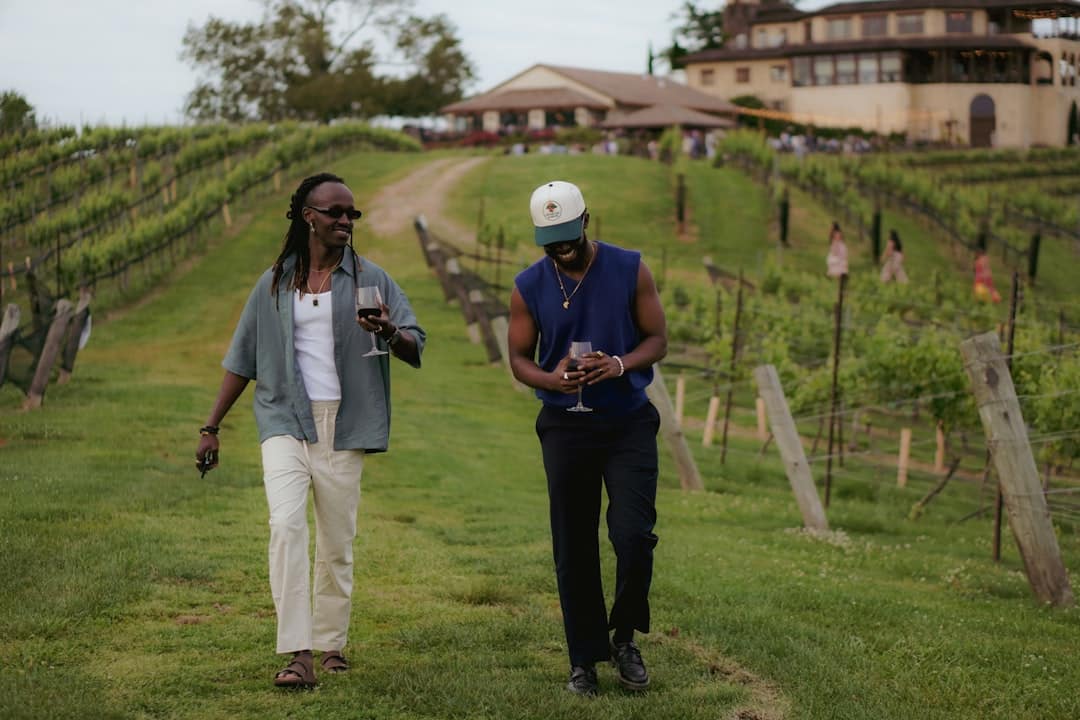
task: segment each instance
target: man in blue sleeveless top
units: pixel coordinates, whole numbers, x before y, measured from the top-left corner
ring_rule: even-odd
[[[609,659],[616,665],[621,685],[637,691],[649,687],[649,677],[634,639],[634,631],[649,633],[650,615],[648,600],[655,544],[658,414],[644,393],[653,376],[652,366],[666,354],[666,323],[655,283],[639,253],[587,238],[589,216],[580,190],[569,182],[555,181],[544,184],[533,193],[530,205],[537,243],[547,255],[516,276],[511,298],[509,345],[511,368],[516,379],[535,389],[543,405],[536,422],[548,484],[551,529],[558,587],[571,668],[569,691],[590,696],[598,691],[595,663]],[[608,615],[601,579],[598,532],[603,485],[608,493],[607,527],[617,560],[614,602]],[[571,358],[571,346],[580,351],[582,341],[590,344],[593,351]]]

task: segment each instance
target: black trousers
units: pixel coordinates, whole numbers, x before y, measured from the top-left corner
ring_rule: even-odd
[[[548,483],[551,529],[558,588],[571,665],[586,665],[610,658],[608,630],[649,632],[650,616],[648,597],[652,576],[654,547],[659,539],[653,532],[656,521],[655,503],[658,469],[656,437],[660,421],[656,409],[649,403],[631,413],[612,416],[600,412],[576,413],[544,406],[536,421]],[[602,584],[598,536],[602,484],[607,490],[609,503],[606,517],[609,537],[617,559],[615,593],[610,618],[607,613]]]

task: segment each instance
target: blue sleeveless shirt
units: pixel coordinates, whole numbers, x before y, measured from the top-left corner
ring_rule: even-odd
[[[594,240],[596,252],[592,265],[578,289],[578,283],[564,274],[560,274],[567,296],[574,293],[568,309],[563,308],[564,299],[554,261],[546,256],[515,276],[515,284],[539,330],[537,365],[550,373],[567,354],[573,341],[590,341],[594,350],[621,356],[630,352],[640,343],[641,337],[633,321],[634,303],[641,254]],[[652,366],[644,370],[628,370],[623,376],[584,387],[583,400],[585,405],[601,411],[619,413],[636,410],[648,401],[645,390],[653,378]],[[577,403],[577,396],[537,389],[536,394],[546,405],[561,408],[569,407]]]

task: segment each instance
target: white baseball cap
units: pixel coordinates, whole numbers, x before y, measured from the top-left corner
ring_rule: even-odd
[[[540,186],[533,192],[530,202],[530,210],[535,230],[535,243],[540,246],[576,240],[583,235],[586,206],[581,192],[577,186],[571,183],[562,181],[552,181]]]

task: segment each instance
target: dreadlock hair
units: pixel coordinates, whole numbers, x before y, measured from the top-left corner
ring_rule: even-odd
[[[270,291],[276,300],[279,283],[283,273],[284,263],[292,254],[298,258],[292,281],[292,288],[301,288],[305,286],[310,268],[309,229],[303,218],[303,209],[311,192],[320,185],[327,182],[344,184],[344,180],[339,176],[329,173],[320,173],[304,179],[292,195],[286,217],[291,221],[284,238],[283,248],[273,266],[273,273]],[[350,250],[353,242],[350,237]]]

